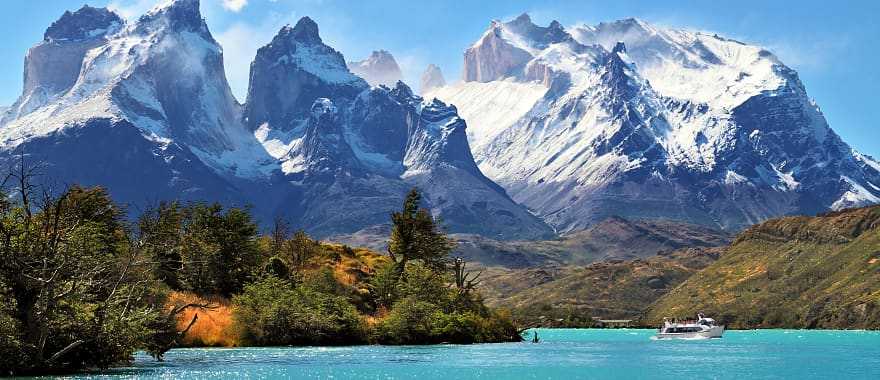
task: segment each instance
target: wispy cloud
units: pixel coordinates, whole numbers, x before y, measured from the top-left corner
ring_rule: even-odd
[[[395,57],[395,59],[400,67],[403,75],[403,81],[414,90],[420,92],[420,82],[421,74],[423,73],[429,62],[427,61],[425,52],[417,50],[407,50],[399,53],[391,52]]]
[[[108,8],[128,20],[132,20],[139,17],[155,6],[159,2],[156,0],[113,0],[108,4]]]
[[[248,4],[248,0],[222,0],[222,4],[224,8],[230,11],[235,12],[239,12]]]

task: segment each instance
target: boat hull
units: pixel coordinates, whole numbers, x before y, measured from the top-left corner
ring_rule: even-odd
[[[721,338],[723,334],[724,330],[724,326],[714,326],[706,330],[696,332],[674,333],[658,333],[656,336],[657,339],[702,339]]]

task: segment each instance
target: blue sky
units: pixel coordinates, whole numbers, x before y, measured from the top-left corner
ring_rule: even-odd
[[[413,82],[428,63],[440,65],[448,81],[459,78],[463,50],[480,36],[491,19],[508,19],[527,11],[538,24],[545,24],[555,19],[565,25],[600,22],[629,17],[638,17],[654,24],[703,30],[766,47],[775,53],[788,65],[798,71],[810,94],[821,107],[832,127],[857,149],[876,157],[880,156],[880,96],[880,71],[876,67],[880,57],[880,24],[875,19],[880,12],[880,2],[870,1],[705,1],[507,1],[325,0],[202,0],[202,11],[214,35],[224,47],[228,78],[235,94],[241,101],[246,90],[249,63],[258,47],[268,42],[279,27],[308,15],[317,21],[324,40],[351,60],[365,58],[373,49],[386,49],[393,53],[403,68],[408,81]],[[40,40],[46,27],[66,10],[78,9],[86,0],[5,0],[0,6],[0,105],[10,105],[20,93],[24,56],[28,48]],[[130,19],[155,5],[157,0],[88,0],[91,6],[109,6]]]

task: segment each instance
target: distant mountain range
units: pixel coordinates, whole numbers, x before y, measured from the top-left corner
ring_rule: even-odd
[[[657,27],[637,19],[564,28],[555,20],[548,27],[536,26],[526,14],[508,22],[493,21],[480,39],[465,51],[463,81],[427,92],[426,96],[453,103],[469,124],[468,136],[479,166],[487,176],[502,185],[512,196],[562,233],[580,230],[612,215],[634,218],[666,218],[736,230],[777,215],[808,214],[880,202],[880,163],[855,151],[831,130],[817,105],[809,98],[796,73],[767,50],[715,35]]]
[[[594,26],[537,26],[525,15],[509,22],[494,21],[484,35],[465,52],[464,81],[448,84],[437,66],[429,66],[422,78],[422,98],[400,80],[400,69],[389,52],[377,51],[364,61],[350,62],[321,39],[317,25],[307,17],[281,29],[254,57],[246,101],[241,105],[232,95],[224,73],[222,49],[205,24],[197,0],[172,0],[129,23],[108,9],[85,7],[61,16],[26,55],[22,96],[0,117],[0,161],[5,165],[42,162],[46,183],[102,185],[134,211],[165,199],[220,201],[232,205],[249,205],[264,224],[279,216],[319,237],[368,231],[385,222],[411,186],[423,190],[426,205],[450,232],[493,240],[538,240],[583,231],[614,215],[632,219],[664,219],[734,230],[773,216],[823,211],[880,202],[880,164],[846,145],[829,127],[794,72],[765,50],[716,36],[660,28],[632,19]]]

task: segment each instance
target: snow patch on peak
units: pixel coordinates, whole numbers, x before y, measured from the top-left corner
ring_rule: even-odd
[[[461,117],[468,121],[467,135],[474,152],[480,152],[482,147],[508,128],[514,125],[516,121],[522,119],[548,91],[547,87],[539,83],[520,83],[511,78],[503,81],[494,81],[486,83],[476,82],[462,82],[447,86],[432,89],[424,94],[427,99],[436,98],[456,106]]]
[[[319,118],[326,114],[336,114],[337,108],[330,99],[326,98],[317,98],[314,102],[311,108],[311,112],[314,117]]]
[[[258,50],[258,58],[265,55],[266,59],[274,59],[273,65],[290,65],[309,73],[326,82],[336,84],[355,83],[361,80],[349,71],[341,54],[332,48],[322,43],[318,32],[317,25],[309,17],[303,17],[293,29],[288,25],[281,28],[271,42]]]
[[[636,19],[627,19],[593,26],[579,25],[570,29],[573,38],[584,45],[598,44],[612,51],[618,42],[625,43],[633,60],[640,68],[640,73],[650,81],[655,90],[667,96],[703,103],[709,103],[722,108],[731,109],[747,99],[764,91],[777,89],[785,83],[785,78],[777,73],[778,59],[762,48],[745,44],[705,33],[657,27]]]
[[[868,205],[880,203],[880,198],[869,191],[858,183],[847,176],[841,176],[840,180],[845,183],[849,189],[836,201],[831,205],[831,209],[836,210],[855,207],[860,207]]]

